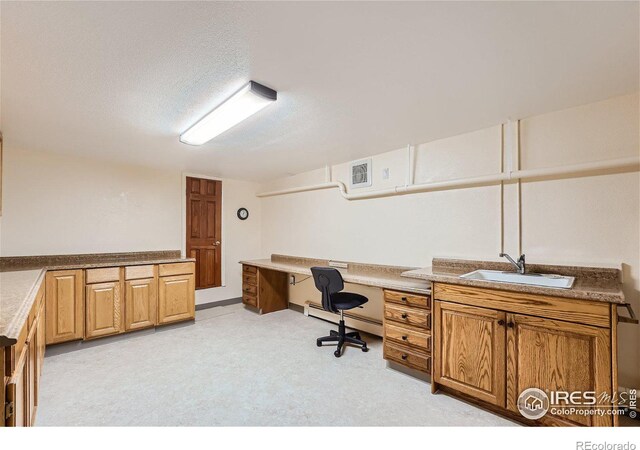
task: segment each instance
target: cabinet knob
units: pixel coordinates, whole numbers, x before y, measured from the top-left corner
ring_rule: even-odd
[[[406,360],[408,357],[408,355],[403,353],[401,356],[402,360]]]
[[[402,338],[402,340],[406,341],[408,338],[408,336],[407,335],[403,335]]]
[[[404,319],[405,319],[409,316],[405,313],[402,313],[401,317]]]
[[[407,301],[407,297],[402,297],[401,300],[406,302]]]
[[[514,322],[510,322],[506,325],[510,328],[514,328],[515,325]]]
[[[502,319],[501,318],[498,322],[499,327],[500,326],[503,326],[505,323],[506,322]]]

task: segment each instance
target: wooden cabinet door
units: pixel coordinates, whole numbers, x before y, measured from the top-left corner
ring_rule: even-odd
[[[58,343],[83,338],[84,332],[84,297],[83,293],[84,277],[82,270],[64,270],[47,272],[46,277],[46,344]]]
[[[108,282],[88,285],[86,287],[86,307],[87,311],[85,336],[87,339],[117,334],[123,331],[124,325],[121,285],[119,281]]]
[[[435,326],[437,331],[434,335],[434,382],[498,406],[505,406],[505,341],[506,337],[504,312],[452,303],[437,301],[435,305]]]
[[[184,320],[193,319],[195,315],[195,296],[194,275],[178,275],[174,276],[159,277],[158,321],[158,324],[164,324]]]
[[[595,391],[597,396],[603,393],[612,394],[611,361],[611,344],[610,333],[608,329],[524,315],[508,314],[507,322],[507,408],[517,413],[517,399],[521,392],[528,388],[537,388],[547,392],[556,391]],[[582,415],[554,416],[548,413],[539,422],[556,425],[587,425],[612,426],[612,419],[611,415],[599,416]]]
[[[37,372],[38,368],[37,359],[37,352],[38,348],[37,339],[37,327],[33,327],[30,333],[28,341],[27,350],[28,354],[27,361],[28,402],[27,413],[28,426],[32,426],[35,422],[35,417],[37,401],[37,389],[39,377]]]
[[[45,328],[46,324],[45,315],[45,306],[43,305],[38,316],[37,323],[37,354],[38,380],[41,374],[44,361],[45,350],[46,332]]]
[[[157,278],[150,278],[146,279],[130,280],[125,282],[125,329],[128,331],[155,326],[157,322]]]
[[[6,388],[7,398],[7,402],[13,403],[13,414],[6,420],[6,425],[13,427],[28,426],[29,422],[29,415],[28,380],[28,346],[25,346],[18,361],[14,372]]]

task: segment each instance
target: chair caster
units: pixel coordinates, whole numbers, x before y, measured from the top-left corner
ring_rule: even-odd
[[[361,350],[363,351],[361,352],[368,352],[368,350],[369,350],[367,346],[365,345],[366,346],[362,346]]]
[[[338,358],[342,355],[341,354],[340,350],[336,350],[334,353],[334,356]]]

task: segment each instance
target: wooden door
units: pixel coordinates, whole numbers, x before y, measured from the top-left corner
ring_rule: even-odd
[[[121,283],[118,281],[109,282],[86,285],[86,306],[87,310],[86,325],[86,339],[93,338],[115,334],[122,332],[124,328],[122,296],[121,289]]]
[[[7,402],[13,403],[13,414],[6,420],[6,425],[11,427],[28,426],[29,417],[28,398],[28,349],[25,345],[19,359],[12,377],[7,385]]]
[[[37,389],[39,377],[37,371],[38,346],[37,339],[37,326],[33,326],[29,334],[27,349],[28,353],[27,364],[28,400],[27,415],[28,425],[31,426],[35,423],[35,417],[37,401]]]
[[[439,384],[456,390],[492,404],[504,407],[505,403],[505,312],[445,302],[435,301],[435,315],[437,331],[434,335],[434,381]]]
[[[129,280],[125,282],[125,328],[127,331],[151,327],[156,325],[157,321],[157,278],[146,278],[148,279]]]
[[[64,270],[47,272],[46,277],[46,344],[58,343],[83,338],[84,332],[84,297],[83,293],[84,275],[82,270]]]
[[[220,181],[187,177],[186,204],[186,221],[187,225],[186,246],[186,255],[196,259],[196,270],[195,285],[196,289],[215,287],[221,286],[221,217],[222,185]]]
[[[507,314],[507,408],[517,413],[517,399],[521,392],[528,388],[537,388],[546,392],[557,391],[595,391],[597,396],[603,393],[612,394],[610,333],[608,329],[524,315]],[[612,417],[608,415],[602,416],[579,415],[555,416],[548,413],[540,421],[544,423],[556,425],[585,425],[612,426]]]
[[[179,321],[193,319],[195,315],[194,282],[194,275],[188,274],[184,275],[167,276],[159,278],[158,317],[158,324],[164,324]]]

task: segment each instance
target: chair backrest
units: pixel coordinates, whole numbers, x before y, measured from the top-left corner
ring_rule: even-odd
[[[322,305],[324,310],[332,312],[338,312],[333,306],[331,299],[331,295],[344,289],[344,284],[343,279],[340,273],[337,269],[329,267],[312,267],[311,270],[314,280],[316,288],[322,293]]]

